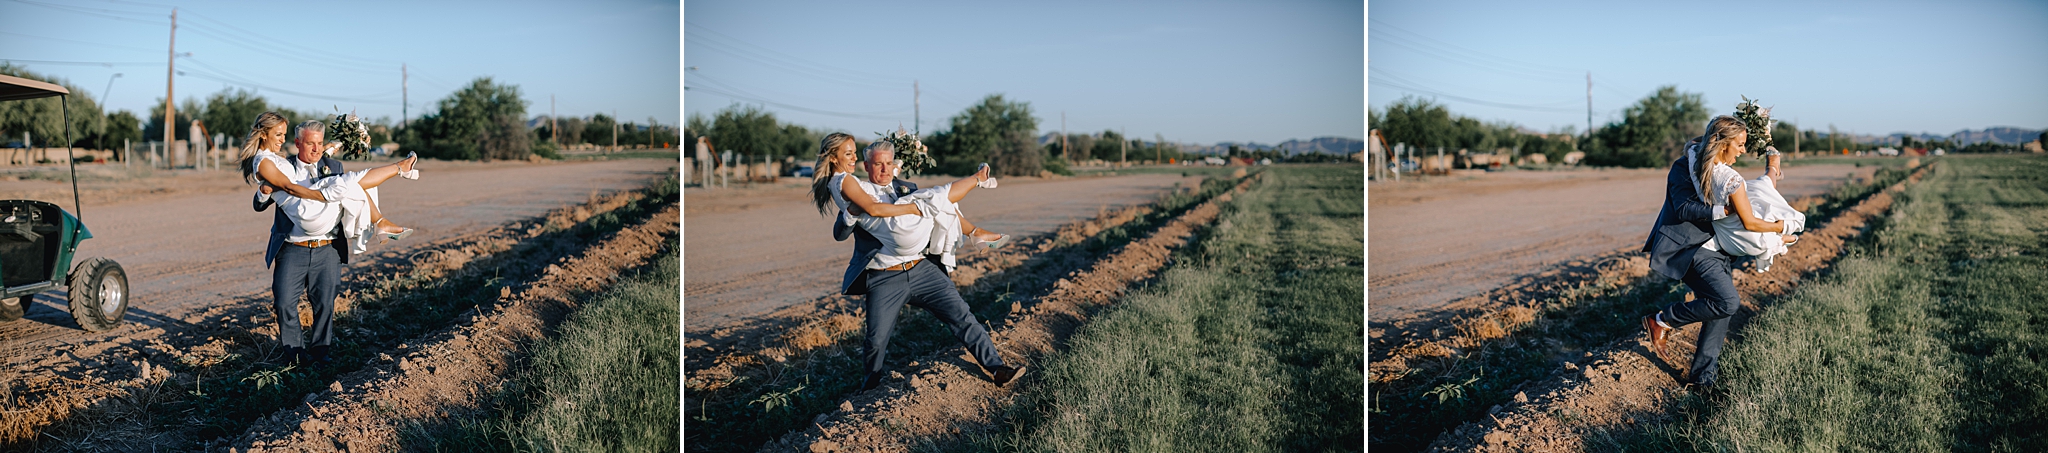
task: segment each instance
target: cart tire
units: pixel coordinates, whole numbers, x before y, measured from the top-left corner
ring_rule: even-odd
[[[32,303],[34,294],[25,296],[21,296],[17,298],[7,298],[0,301],[0,322],[9,322],[17,320],[24,316],[26,308]]]
[[[69,308],[78,324],[86,330],[96,332],[110,330],[120,324],[128,308],[129,285],[124,271],[115,261],[96,257],[79,264],[69,276]]]

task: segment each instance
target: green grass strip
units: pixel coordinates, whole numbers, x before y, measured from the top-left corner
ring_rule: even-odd
[[[1757,317],[1729,347],[1723,370],[1725,393],[1683,400],[1680,422],[1616,440],[1611,449],[1650,451],[2047,451],[2048,383],[2048,300],[2048,260],[2041,253],[2048,236],[2048,160],[2039,157],[1946,158],[1922,183],[1908,188],[1873,237],[1855,245],[1832,274],[1801,289]]]
[[[441,451],[576,452],[584,451],[647,452],[675,451],[680,442],[679,348],[679,268],[677,248],[670,248],[651,263],[566,319],[555,336],[537,342],[530,363],[493,405],[500,413],[495,419],[462,422],[454,436],[412,432],[410,448]]]
[[[1012,410],[1015,421],[1007,432],[975,442],[978,449],[1006,451],[1354,451],[1362,449],[1362,273],[1362,170],[1354,166],[1274,167],[1264,181],[1229,204],[1201,242],[1176,254],[1176,264],[1147,287],[1104,311],[1072,338],[1069,350],[1042,361],[1038,382]]]

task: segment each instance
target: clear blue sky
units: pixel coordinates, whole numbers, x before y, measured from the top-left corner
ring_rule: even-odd
[[[107,105],[146,116],[149,106],[165,95],[171,7],[179,7],[177,51],[195,54],[178,60],[177,99],[199,98],[232,86],[255,88],[274,105],[320,112],[355,109],[365,117],[401,117],[401,63],[410,65],[410,115],[415,118],[434,109],[436,102],[477,77],[489,76],[499,83],[516,85],[527,100],[529,117],[548,113],[550,93],[556,96],[556,111],[565,117],[615,112],[625,120],[643,124],[650,116],[667,125],[680,120],[680,4],[668,1],[572,1],[450,2],[366,0],[324,1],[0,0],[0,59],[129,63],[112,66],[17,62],[38,73],[63,78],[97,98],[107,91],[110,77],[115,74]]]
[[[1058,130],[1063,110],[1069,132],[1080,133],[1124,128],[1130,136],[1193,143],[1232,141],[1267,143],[1327,136],[1361,138],[1364,134],[1363,4],[1345,1],[1218,2],[783,2],[699,1],[686,4],[684,34],[685,72],[687,112],[709,116],[735,102],[763,105],[782,120],[814,128],[845,131],[870,139],[876,131],[912,126],[913,79],[922,87],[922,122],[925,133],[943,128],[946,120],[990,93],[1029,103],[1039,120],[1039,133]]]
[[[1712,112],[1730,112],[1743,94],[1775,107],[1774,117],[1800,120],[1802,128],[1825,130],[1830,122],[1848,133],[1929,132],[1939,134],[1996,126],[2048,128],[2048,1],[1839,2],[1378,2],[1368,7],[1369,103],[1376,111],[1411,93],[1433,92],[1452,112],[1487,121],[1508,121],[1545,132],[1566,126],[1586,127],[1586,71],[1592,71],[1594,125],[1621,119],[1621,110],[1665,84],[1702,95]]]

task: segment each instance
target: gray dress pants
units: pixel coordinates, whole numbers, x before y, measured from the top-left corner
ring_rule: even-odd
[[[1719,251],[1701,249],[1695,251],[1692,265],[1682,280],[1694,293],[1696,300],[1671,305],[1663,311],[1663,320],[1674,328],[1697,322],[1703,323],[1697,342],[1697,349],[1688,374],[1694,384],[1713,384],[1717,376],[1718,359],[1724,345],[1729,326],[1729,320],[1741,307],[1738,291],[1733,283],[1729,256]]]
[[[906,303],[927,310],[949,326],[954,334],[984,368],[1004,365],[986,330],[975,318],[954,284],[936,263],[926,260],[905,271],[867,270],[866,329],[863,356],[868,374],[884,371],[888,343],[902,308]]]
[[[331,344],[333,308],[341,271],[340,252],[331,246],[312,248],[290,244],[280,246],[273,268],[273,305],[279,325],[279,337],[283,345],[290,347],[327,346]],[[302,334],[298,305],[301,295],[306,296],[312,308],[313,320],[311,332]]]

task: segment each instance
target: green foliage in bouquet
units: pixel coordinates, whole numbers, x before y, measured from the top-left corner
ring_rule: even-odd
[[[1748,151],[1752,153],[1761,153],[1764,149],[1773,145],[1773,140],[1771,134],[1775,121],[1770,118],[1770,108],[1763,108],[1757,105],[1757,101],[1742,96],[1743,101],[1737,105],[1735,117],[1744,124],[1748,135],[1747,146]]]
[[[336,115],[334,119],[328,122],[325,139],[338,144],[338,155],[344,159],[353,159],[362,155],[369,150],[370,136],[366,127],[358,116],[352,113]]]
[[[889,133],[876,132],[883,136],[880,140],[890,142],[895,148],[894,157],[908,174],[917,174],[917,170],[935,167],[937,163],[929,154],[929,149],[920,141],[916,135],[908,133],[900,129]]]

